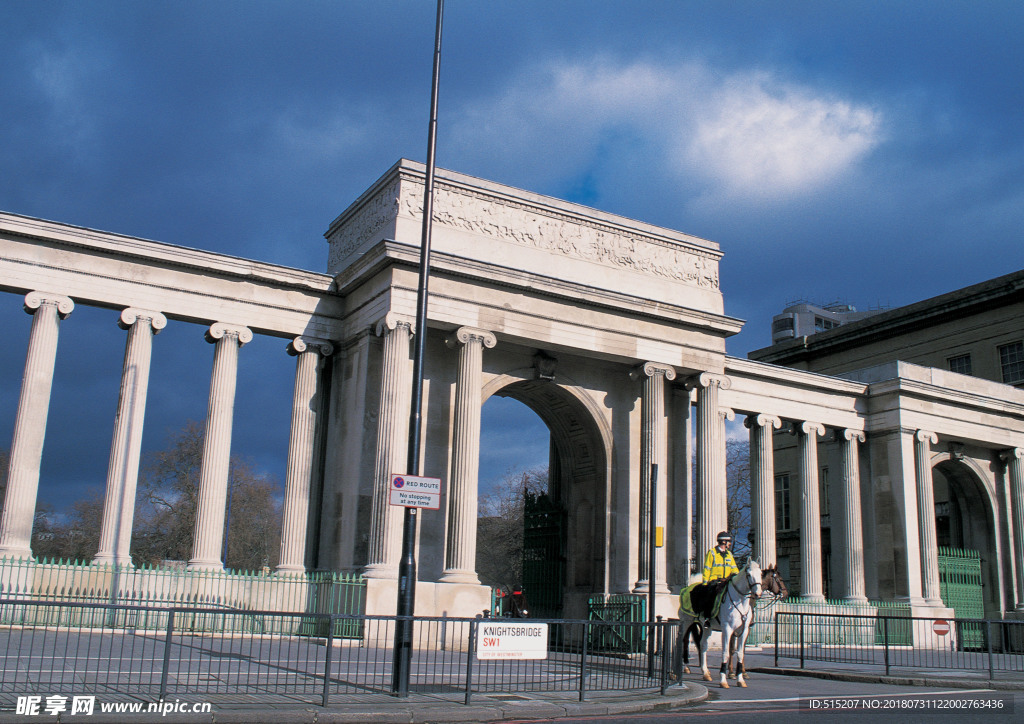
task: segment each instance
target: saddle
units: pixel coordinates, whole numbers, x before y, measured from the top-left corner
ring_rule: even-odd
[[[686,587],[680,594],[680,609],[690,617],[708,619],[713,618],[717,615],[730,579],[721,579],[704,584],[699,583]]]

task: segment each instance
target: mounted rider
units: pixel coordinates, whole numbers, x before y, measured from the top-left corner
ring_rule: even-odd
[[[732,537],[728,532],[723,531],[717,535],[717,544],[706,553],[702,576],[704,585],[717,581],[727,579],[739,571],[731,551]]]
[[[732,576],[738,573],[738,567],[730,549],[733,541],[732,536],[727,531],[721,531],[716,538],[717,544],[706,553],[702,575],[703,585],[696,587],[690,594],[690,604],[694,611],[706,618],[712,617],[715,613],[716,601]]]

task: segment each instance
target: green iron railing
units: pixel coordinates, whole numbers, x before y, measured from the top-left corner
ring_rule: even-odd
[[[359,574],[324,572],[279,574],[268,571],[250,572],[195,570],[177,567],[92,565],[82,561],[14,559],[0,559],[0,597],[20,600],[107,604],[150,607],[180,607],[218,609],[233,613],[256,610],[298,613],[363,614],[365,600],[365,582]],[[166,621],[158,614],[133,615],[121,621],[106,621],[105,625],[131,628],[160,629]],[[225,621],[245,622],[245,616],[220,617],[206,613],[192,618],[192,630],[224,630]],[[20,607],[9,607],[0,613],[0,623],[28,624]],[[338,627],[359,626],[350,620],[336,619]],[[355,631],[337,630],[335,636],[352,635]],[[73,623],[46,621],[43,625]],[[309,630],[310,635],[323,635],[323,632]],[[250,622],[246,631],[257,631]]]
[[[946,606],[953,609],[957,619],[983,619],[985,616],[980,552],[976,550],[938,547],[938,561],[940,581],[940,597]],[[964,646],[968,648],[982,648],[985,642],[985,633],[981,624],[965,623],[960,635]]]

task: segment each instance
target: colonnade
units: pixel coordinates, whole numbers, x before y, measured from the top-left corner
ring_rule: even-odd
[[[833,529],[841,542],[841,598],[852,603],[866,601],[859,445],[866,440],[863,430],[754,412],[744,418],[750,435],[753,554],[765,566],[776,563],[774,433],[785,428],[797,437],[802,597],[823,602],[820,529],[818,443],[828,432],[840,447],[839,503]],[[673,383],[678,373],[672,366],[646,361],[630,371],[640,399],[638,540],[648,539],[648,509],[652,502],[652,465],[662,471],[655,501],[658,513],[655,525],[668,527],[669,452],[671,437],[686,425],[673,426],[669,398],[695,406],[697,555],[713,546],[716,533],[728,527],[725,457],[725,423],[735,413],[720,404],[720,393],[732,384],[726,375],[703,373]],[[0,557],[28,558],[60,324],[74,311],[74,301],[63,295],[35,290],[24,297],[25,310],[33,317],[10,455],[6,494],[0,521]],[[117,323],[128,332],[108,468],[100,540],[94,563],[128,565],[153,339],[168,323],[161,311],[129,307],[122,310]],[[483,354],[498,343],[493,332],[463,326],[450,333],[446,342],[457,354],[443,582],[478,584],[475,561]],[[366,577],[397,578],[401,510],[388,502],[388,474],[405,466],[411,382],[410,340],[416,332],[412,321],[390,313],[374,328],[382,340],[382,364]],[[254,336],[246,326],[216,321],[205,332],[214,349],[191,568],[221,569],[236,378],[240,351]],[[317,422],[320,411],[319,369],[334,347],[326,340],[296,336],[286,348],[296,361],[278,572],[303,573],[311,487],[316,475]],[[899,431],[905,445],[913,447],[914,481],[908,493],[917,528],[907,532],[920,556],[908,569],[909,598],[920,605],[940,606],[931,458],[938,436],[926,430]],[[1024,448],[1012,448],[1003,452],[1009,489],[1016,607],[1024,611]],[[640,545],[637,553],[635,591],[670,591],[664,548],[655,553],[655,581],[648,581],[648,546]]]
[[[35,290],[26,295],[24,307],[33,318],[10,454],[7,484],[0,524],[0,558],[30,558],[32,532],[60,322],[70,316],[75,304],[66,296]],[[129,550],[133,523],[153,338],[168,322],[162,312],[129,307],[122,310],[117,323],[128,332],[109,462],[98,550],[93,562],[97,564],[132,565]],[[206,331],[206,339],[215,345],[200,475],[199,498],[190,568],[213,570],[223,569],[222,549],[226,510],[232,426],[239,351],[254,335],[243,325],[215,322]],[[330,342],[297,336],[287,348],[297,359],[291,432],[288,454],[279,572],[304,572],[309,492],[314,472],[315,428],[319,405],[317,368],[320,360],[333,352]]]

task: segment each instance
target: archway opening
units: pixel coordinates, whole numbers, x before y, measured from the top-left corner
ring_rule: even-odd
[[[533,615],[541,617],[585,617],[589,595],[604,591],[607,574],[607,483],[608,467],[606,447],[592,413],[577,395],[551,380],[521,380],[505,385],[484,403],[481,442],[481,515],[495,511],[485,497],[504,488],[504,498],[522,507],[510,514],[522,521],[522,558],[519,581],[489,581],[482,558],[495,553],[487,550],[486,530],[490,526],[504,524],[508,530],[508,521],[480,521],[478,528],[478,572],[483,583],[519,584],[524,587]]]
[[[933,468],[936,540],[940,556],[940,580],[944,603],[955,609],[958,617],[983,617],[1000,608],[997,563],[995,554],[995,533],[992,523],[992,509],[985,489],[977,475],[963,461],[951,459],[940,463]],[[946,570],[950,565],[957,570],[951,572]]]

